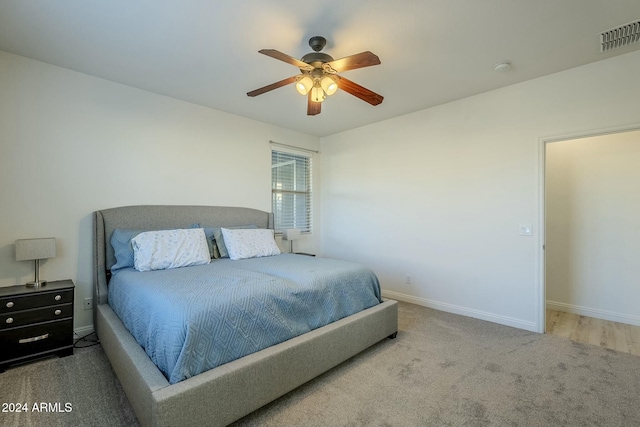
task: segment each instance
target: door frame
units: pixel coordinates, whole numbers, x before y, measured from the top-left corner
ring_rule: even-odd
[[[538,288],[536,306],[536,310],[538,315],[537,326],[537,332],[542,333],[546,333],[546,262],[545,253],[546,231],[546,216],[545,212],[546,208],[545,204],[546,194],[545,176],[546,168],[546,150],[547,144],[559,142],[634,131],[640,131],[640,123],[635,123],[630,125],[576,132],[568,134],[555,135],[539,138],[539,213],[538,217],[540,230],[538,254],[539,263],[538,268]]]

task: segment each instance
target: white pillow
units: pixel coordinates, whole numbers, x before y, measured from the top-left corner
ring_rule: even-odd
[[[167,230],[143,232],[134,237],[131,241],[134,252],[134,268],[139,271],[161,270],[194,265],[209,264],[210,256],[205,234],[203,228],[185,229]]]
[[[221,228],[224,240],[230,259],[235,260],[257,257],[262,257],[276,255],[281,253],[274,239],[274,231],[270,229],[231,229]]]

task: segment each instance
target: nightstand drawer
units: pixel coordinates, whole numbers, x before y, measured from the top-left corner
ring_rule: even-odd
[[[73,345],[73,319],[51,322],[30,326],[21,327],[7,330],[0,331],[0,351],[3,361],[19,358],[25,356]]]
[[[0,330],[12,328],[45,321],[49,321],[72,317],[73,313],[73,305],[69,303],[41,308],[8,313],[0,315]]]
[[[73,289],[67,289],[58,291],[50,292],[43,290],[41,292],[29,294],[12,296],[8,296],[0,298],[0,314],[8,313],[27,309],[31,309],[39,307],[43,307],[56,304],[73,303]]]

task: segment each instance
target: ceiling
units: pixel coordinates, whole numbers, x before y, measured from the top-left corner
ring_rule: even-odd
[[[289,0],[168,0],[0,0],[0,50],[23,56],[145,90],[317,136],[325,136],[639,49],[640,43],[605,53],[599,53],[599,32],[640,19],[640,0],[335,0],[308,2]],[[344,72],[344,76],[384,96],[384,103],[374,107],[341,90],[324,102],[320,116],[306,116],[306,98],[296,93],[292,84],[251,99],[246,92],[297,74],[297,68],[256,52],[268,47],[298,58],[311,51],[307,43],[313,35],[322,35],[328,40],[324,51],[336,59],[370,49],[381,58],[381,65]],[[494,64],[509,60],[513,68],[504,74],[494,71]]]

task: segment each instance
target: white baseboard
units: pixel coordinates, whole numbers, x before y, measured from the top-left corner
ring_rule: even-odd
[[[631,325],[640,326],[640,316],[631,315],[603,310],[554,301],[546,300],[546,306],[548,309],[575,314],[600,319],[621,323],[629,324]]]
[[[500,324],[530,331],[534,332],[538,332],[537,323],[524,320],[468,308],[460,306],[405,294],[392,291],[388,291],[382,290],[383,297],[411,303],[438,310],[461,315]]]
[[[93,325],[89,325],[87,326],[80,327],[74,329],[75,338],[83,337],[84,336],[93,333],[94,331]]]

